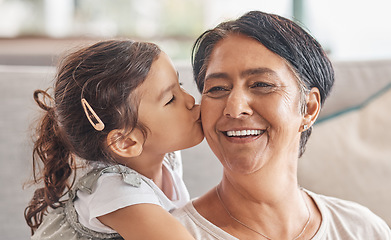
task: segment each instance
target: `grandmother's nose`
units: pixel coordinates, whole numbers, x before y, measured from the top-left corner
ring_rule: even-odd
[[[243,91],[232,90],[227,99],[223,114],[228,117],[233,118],[244,118],[253,114],[253,110],[250,106],[250,96],[249,96]]]

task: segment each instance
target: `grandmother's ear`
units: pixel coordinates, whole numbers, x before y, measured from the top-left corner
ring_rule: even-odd
[[[303,123],[303,130],[305,130],[314,124],[319,114],[321,107],[321,98],[319,89],[315,87],[313,87],[307,95],[306,98],[306,113],[305,111],[302,125]]]
[[[107,140],[108,146],[115,154],[121,157],[126,158],[136,157],[140,155],[143,149],[143,134],[138,129],[134,129],[130,134],[126,134],[121,130],[116,129],[109,132],[107,136]]]

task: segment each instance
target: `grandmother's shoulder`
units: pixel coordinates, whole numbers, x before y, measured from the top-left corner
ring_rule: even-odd
[[[187,221],[192,218],[190,216],[194,215],[194,211],[195,213],[196,211],[191,200],[183,206],[175,209],[170,212],[171,214],[172,215],[180,221],[183,222],[183,221]]]
[[[375,239],[391,239],[391,231],[386,222],[368,208],[360,204],[355,202],[321,194],[317,194],[307,191],[308,193],[314,200],[322,214],[322,219],[327,221],[329,225],[334,225],[337,229],[342,227],[346,231],[359,236],[371,236]]]
[[[317,204],[319,208],[323,208],[327,209],[331,213],[337,215],[348,217],[353,217],[362,218],[365,216],[376,216],[371,210],[364,206],[356,202],[335,197],[331,196],[321,195],[323,194],[310,193],[310,196],[314,199]]]

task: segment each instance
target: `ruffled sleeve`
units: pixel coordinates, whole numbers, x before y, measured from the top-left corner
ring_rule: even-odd
[[[79,216],[79,221],[95,231],[115,232],[113,230],[100,222],[97,217],[107,214],[128,206],[139,204],[151,204],[162,205],[154,190],[150,185],[152,181],[133,170],[120,165],[116,165],[102,170],[95,170],[89,173],[86,178],[80,179],[78,187],[80,191],[77,192],[77,197],[82,201],[75,201],[75,207]]]

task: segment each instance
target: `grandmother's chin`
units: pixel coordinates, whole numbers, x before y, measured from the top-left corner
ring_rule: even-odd
[[[228,170],[237,174],[249,175],[254,173],[261,169],[263,165],[264,165],[262,161],[244,159],[240,159],[236,158],[235,160],[228,159],[224,159],[224,164],[223,164],[225,169]]]

